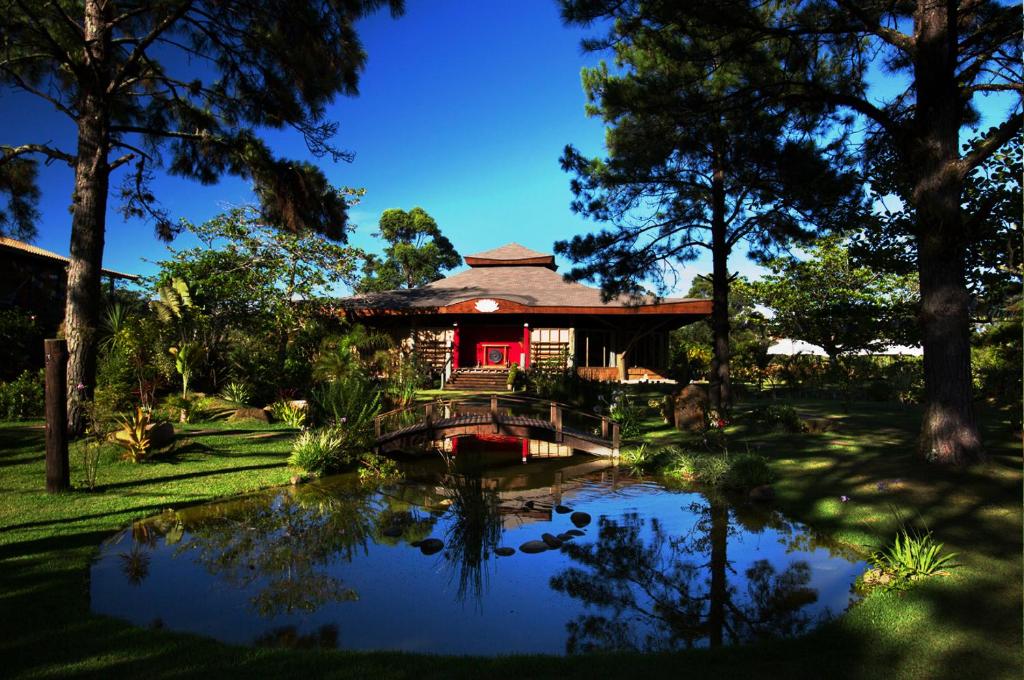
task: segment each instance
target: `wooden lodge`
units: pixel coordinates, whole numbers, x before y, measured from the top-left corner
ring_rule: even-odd
[[[432,366],[454,388],[502,389],[511,363],[525,369],[539,364],[573,369],[587,377],[608,381],[668,380],[669,357],[668,332],[710,315],[711,301],[706,299],[645,297],[604,301],[598,289],[565,280],[556,270],[555,257],[513,243],[463,258],[469,269],[420,287],[359,295],[341,300],[341,309],[348,318],[388,332]]]

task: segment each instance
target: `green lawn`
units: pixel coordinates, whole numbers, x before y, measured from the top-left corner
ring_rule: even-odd
[[[801,639],[746,647],[665,655],[607,655],[575,658],[517,657],[490,659],[236,648],[189,635],[142,629],[89,613],[88,568],[99,541],[132,520],[174,507],[287,482],[292,473],[285,465],[291,433],[274,427],[227,424],[187,426],[186,440],[171,457],[137,466],[107,460],[100,469],[98,491],[49,496],[40,491],[43,485],[42,430],[38,425],[0,424],[0,677],[186,677],[301,676],[414,678],[483,677],[656,677],[1014,678],[1021,677],[1022,601],[1022,487],[1020,439],[998,413],[986,413],[984,420],[992,460],[984,466],[966,472],[935,470],[912,459],[918,412],[857,403],[845,414],[836,403],[797,403],[802,414],[836,417],[840,428],[824,434],[752,436],[735,427],[729,444],[737,450],[756,449],[771,459],[779,477],[777,503],[788,515],[856,546],[875,545],[893,534],[892,506],[924,521],[964,565],[948,577],[932,579],[903,594],[875,593],[840,619]],[[670,442],[682,436],[651,421],[650,441]],[[78,460],[72,457],[72,481],[81,477]]]

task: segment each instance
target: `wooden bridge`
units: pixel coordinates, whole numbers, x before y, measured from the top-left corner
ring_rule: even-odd
[[[595,455],[617,458],[620,450],[620,425],[609,418],[573,409],[557,402],[501,395],[484,395],[461,399],[439,399],[433,402],[417,404],[378,415],[375,419],[376,444],[380,452],[414,451],[446,438],[469,435],[502,435],[555,443]]]

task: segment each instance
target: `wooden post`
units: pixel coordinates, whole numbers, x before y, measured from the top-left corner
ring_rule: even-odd
[[[609,418],[606,416],[602,416],[601,421],[601,435],[603,439],[607,440],[609,436]]]
[[[378,416],[374,418],[375,437],[380,440],[382,428],[381,418],[382,417]]]
[[[562,418],[562,411],[561,407],[556,405],[555,420],[555,428],[556,436],[555,438],[557,443],[563,443]]]
[[[612,449],[613,447],[612,456],[618,458],[620,451],[620,427],[618,422],[613,422],[612,427]]]
[[[493,434],[499,434],[498,408],[498,400],[496,395],[492,395],[490,398],[490,414],[493,426]]]
[[[45,458],[46,480],[46,492],[51,493],[70,490],[67,430],[67,393],[66,376],[67,354],[66,341],[62,339],[45,339],[44,344],[45,368],[45,414],[46,420],[45,437],[46,449]]]
[[[425,406],[425,424],[427,428],[432,428],[433,424],[433,404],[428,402]]]

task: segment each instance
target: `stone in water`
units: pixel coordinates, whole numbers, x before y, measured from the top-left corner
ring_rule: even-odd
[[[570,519],[575,526],[581,528],[588,525],[591,521],[591,516],[587,513],[578,511],[573,513],[570,517]]]

